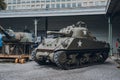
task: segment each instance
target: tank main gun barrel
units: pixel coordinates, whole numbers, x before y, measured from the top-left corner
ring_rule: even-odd
[[[64,34],[65,36],[65,33],[63,33],[56,31],[47,31],[47,34]]]
[[[57,31],[47,31],[48,36],[50,34],[58,34],[62,36],[66,36],[67,37],[72,35],[69,33]]]
[[[1,32],[8,38],[12,38],[6,31],[0,24],[0,32]]]

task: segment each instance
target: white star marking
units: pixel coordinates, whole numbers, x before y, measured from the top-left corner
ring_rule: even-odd
[[[78,43],[78,47],[79,47],[83,44],[82,43],[80,40]]]
[[[88,34],[87,33],[87,31],[83,31],[84,35]]]

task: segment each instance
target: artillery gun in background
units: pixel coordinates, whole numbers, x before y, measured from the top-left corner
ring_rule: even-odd
[[[10,60],[11,61],[10,59],[13,59],[11,60],[15,59],[15,62],[18,62],[18,59],[20,61],[21,59],[23,63],[26,58],[28,61],[29,57],[30,53],[31,55],[31,46],[33,43],[33,38],[31,33],[23,32],[14,32],[13,30],[9,29],[4,29],[1,25],[0,27],[0,32],[3,36],[3,39],[2,37],[3,42],[2,53],[0,55],[0,59],[2,59],[2,62],[4,58],[4,61]]]
[[[34,53],[32,53],[33,56],[35,61],[39,64],[45,64],[49,62],[55,63],[57,66],[63,69],[69,69],[81,67],[85,66],[90,65],[101,63],[104,63],[105,61],[108,57],[108,55],[110,48],[109,44],[104,41],[98,41],[88,30],[85,23],[81,21],[75,25],[69,26],[60,30],[61,31],[48,31],[47,34],[53,38],[48,38],[44,39],[40,45],[35,49]]]
[[[4,42],[12,42],[10,43],[14,42],[12,43],[17,42],[33,42],[33,38],[31,33],[23,32],[14,32],[13,30],[9,29],[4,29],[1,25],[0,28],[0,32],[4,34],[3,39]]]

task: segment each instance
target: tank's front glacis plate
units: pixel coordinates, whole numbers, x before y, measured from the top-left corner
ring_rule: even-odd
[[[45,39],[44,42],[39,45],[37,49],[40,50],[47,50],[45,51],[50,50],[56,51],[58,49],[67,49],[68,47],[71,43],[73,39],[74,38],[56,38],[54,39]]]

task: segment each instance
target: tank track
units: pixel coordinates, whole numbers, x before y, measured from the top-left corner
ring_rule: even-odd
[[[61,51],[63,50],[55,52],[54,57],[54,62],[59,68],[67,70],[70,69],[78,68],[88,66],[97,64],[101,64],[105,62],[105,61],[108,57],[109,49],[104,49],[100,50],[91,50],[77,51],[63,51],[65,50]]]

